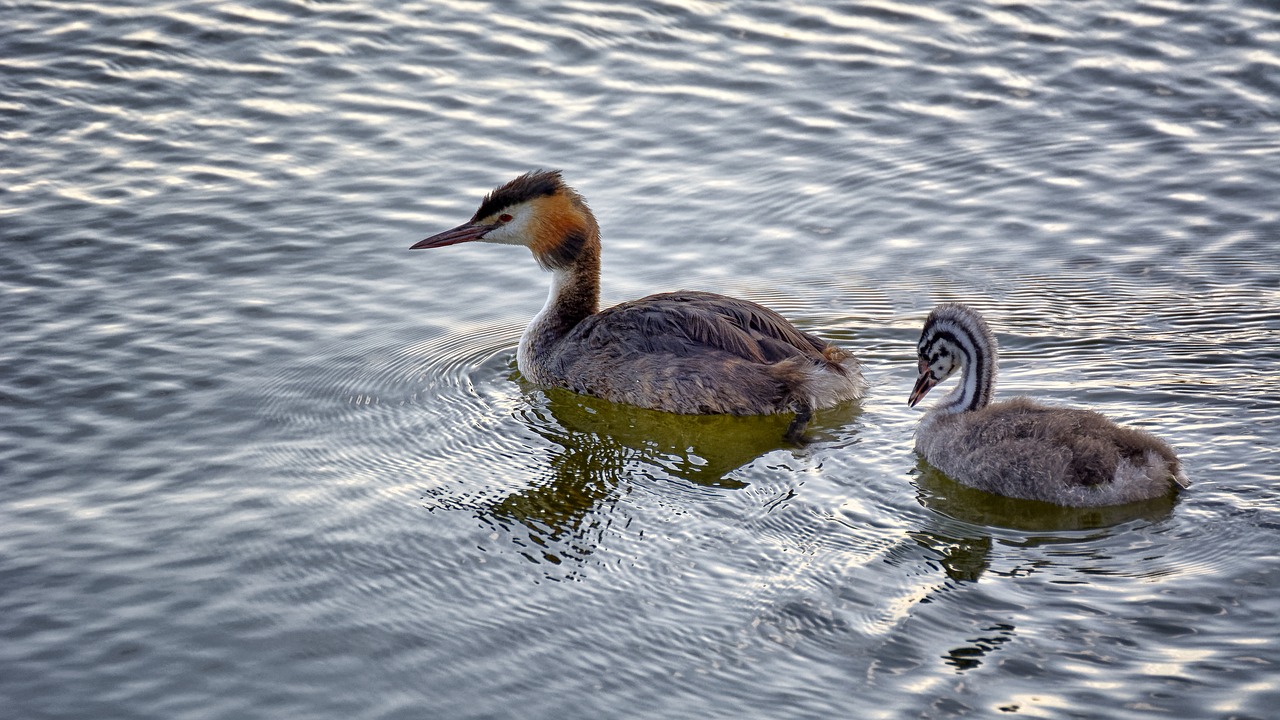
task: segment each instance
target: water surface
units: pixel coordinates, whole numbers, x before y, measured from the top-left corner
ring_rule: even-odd
[[[1279,699],[1280,343],[1280,11],[1259,2],[976,3],[569,2],[529,8],[482,2],[35,3],[7,6],[0,51],[0,703],[19,718],[294,718],[1269,717]],[[865,402],[818,415],[807,448],[784,446],[785,418],[678,418],[529,386],[513,368],[518,335],[544,299],[548,280],[522,249],[479,245],[409,253],[412,242],[466,220],[488,188],[534,168],[562,168],[603,225],[605,301],[688,287],[758,300],[862,356],[872,388]],[[927,310],[940,301],[967,301],[987,314],[1003,350],[1000,393],[1091,407],[1170,440],[1195,484],[1178,498],[1109,510],[1068,511],[974,494],[921,464],[912,451],[914,344]]]

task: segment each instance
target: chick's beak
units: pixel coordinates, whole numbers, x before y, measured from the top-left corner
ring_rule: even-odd
[[[467,242],[479,240],[493,228],[493,226],[470,222],[437,234],[413,244],[410,249],[422,249],[442,247]]]
[[[910,395],[908,402],[909,407],[913,407],[936,385],[938,381],[933,379],[926,361],[922,360],[919,363],[919,376]]]

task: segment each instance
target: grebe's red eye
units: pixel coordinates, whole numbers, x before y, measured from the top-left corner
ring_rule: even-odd
[[[509,222],[513,219],[512,215],[504,213],[499,216],[499,221],[503,223]]]

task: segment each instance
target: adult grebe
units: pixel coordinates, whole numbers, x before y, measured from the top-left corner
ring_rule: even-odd
[[[793,412],[797,414],[787,431],[787,438],[798,441],[813,411],[861,397],[866,387],[857,360],[848,352],[797,329],[778,314],[755,303],[710,293],[684,291],[656,294],[599,311],[600,242],[598,224],[583,198],[564,183],[558,171],[539,171],[523,175],[488,193],[470,221],[412,245],[412,249],[433,248],[473,241],[527,246],[540,266],[554,274],[547,302],[522,335],[516,362],[523,377],[537,384],[560,387],[622,403],[683,414],[721,414],[754,415]]]
[[[1156,498],[1190,484],[1173,450],[1165,442],[1148,433],[1118,425],[1097,412],[1080,409],[1048,407],[1022,397],[991,405],[996,373],[997,345],[988,325],[976,310],[961,304],[943,304],[934,309],[926,321],[918,344],[919,376],[908,402],[914,407],[930,389],[963,367],[960,384],[925,415],[916,431],[916,450],[925,460],[958,482],[996,494],[1078,507],[1112,505]]]

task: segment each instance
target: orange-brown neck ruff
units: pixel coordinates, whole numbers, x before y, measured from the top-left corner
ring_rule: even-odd
[[[582,261],[592,261],[598,273],[600,247],[598,225],[583,201],[569,189],[563,187],[558,193],[533,200],[533,220],[529,229],[529,247],[539,264],[546,269],[567,269]]]
[[[584,202],[572,190],[562,187],[555,194],[534,200],[535,205],[529,235],[529,247],[538,263],[555,274],[546,305],[525,331],[517,358],[521,372],[534,381],[546,384],[558,384],[547,364],[557,345],[585,319],[599,311],[600,249],[598,225]]]

